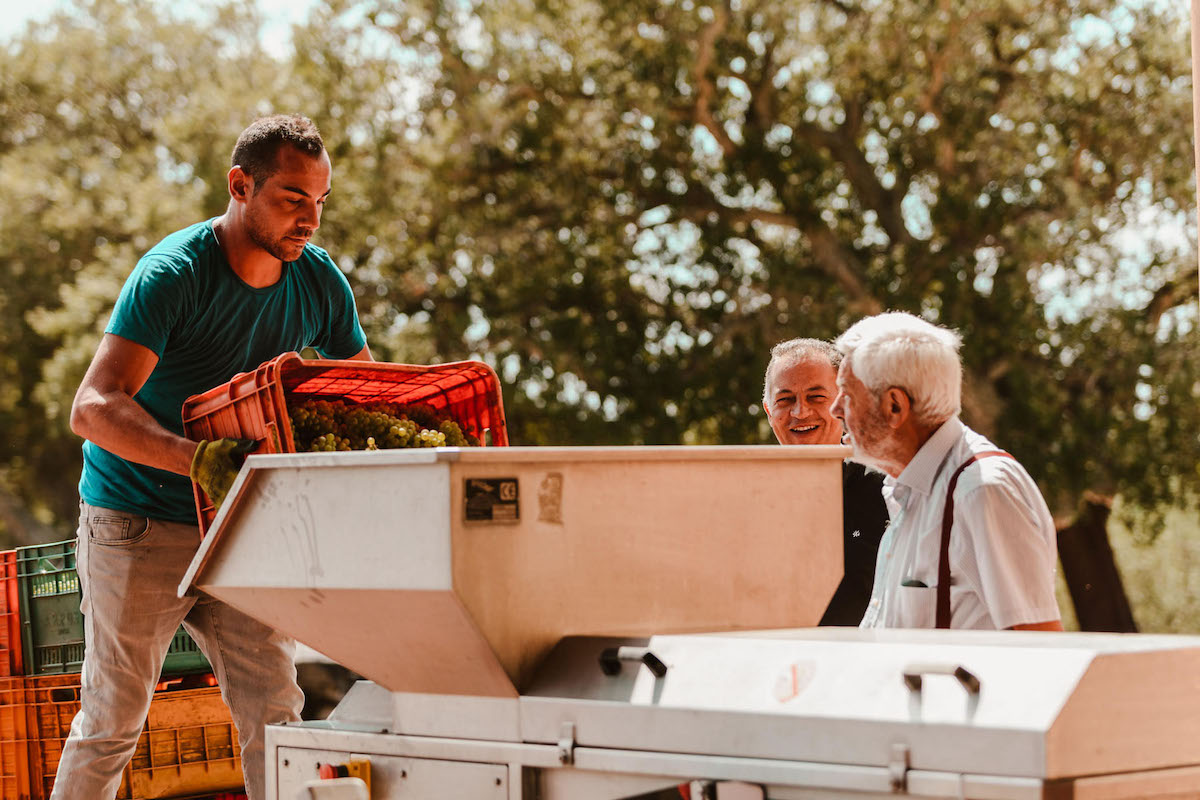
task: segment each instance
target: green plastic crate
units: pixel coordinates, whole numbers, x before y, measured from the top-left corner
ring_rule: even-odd
[[[197,644],[181,626],[174,636],[165,659],[162,672],[164,676],[185,674],[211,671],[211,666]]]
[[[76,568],[76,540],[16,548],[24,663],[26,675],[59,674],[81,672],[84,654],[84,625],[80,610],[81,594]],[[165,659],[162,674],[171,675],[208,671],[211,666],[182,626],[175,634]]]

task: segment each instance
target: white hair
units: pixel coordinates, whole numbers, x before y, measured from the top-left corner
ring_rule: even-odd
[[[887,312],[863,319],[844,332],[834,343],[855,376],[877,397],[889,388],[895,387],[904,390],[910,398],[915,419],[922,424],[937,425],[960,413],[962,373],[959,351],[962,339],[957,332],[933,324],[905,312]]]

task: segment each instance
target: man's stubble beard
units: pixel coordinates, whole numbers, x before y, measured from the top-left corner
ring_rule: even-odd
[[[262,225],[256,212],[250,210],[246,215],[246,230],[248,238],[257,246],[268,253],[273,257],[282,261],[288,261],[288,253],[284,250],[283,237],[272,241]]]

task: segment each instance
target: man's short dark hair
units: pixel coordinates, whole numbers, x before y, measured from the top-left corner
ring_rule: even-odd
[[[256,192],[277,169],[277,154],[281,146],[286,144],[314,157],[319,156],[324,149],[323,141],[316,125],[308,118],[298,115],[273,115],[256,120],[241,133],[232,152],[231,166],[238,166],[253,179]]]

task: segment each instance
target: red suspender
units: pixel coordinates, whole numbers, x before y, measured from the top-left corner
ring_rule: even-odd
[[[1014,458],[1006,451],[987,451],[976,454],[956,469],[949,483],[942,521],[937,582],[936,613],[936,629],[950,629],[951,614],[949,546],[954,513],[954,493],[959,476],[968,466],[981,459],[989,457],[1001,457]]]

